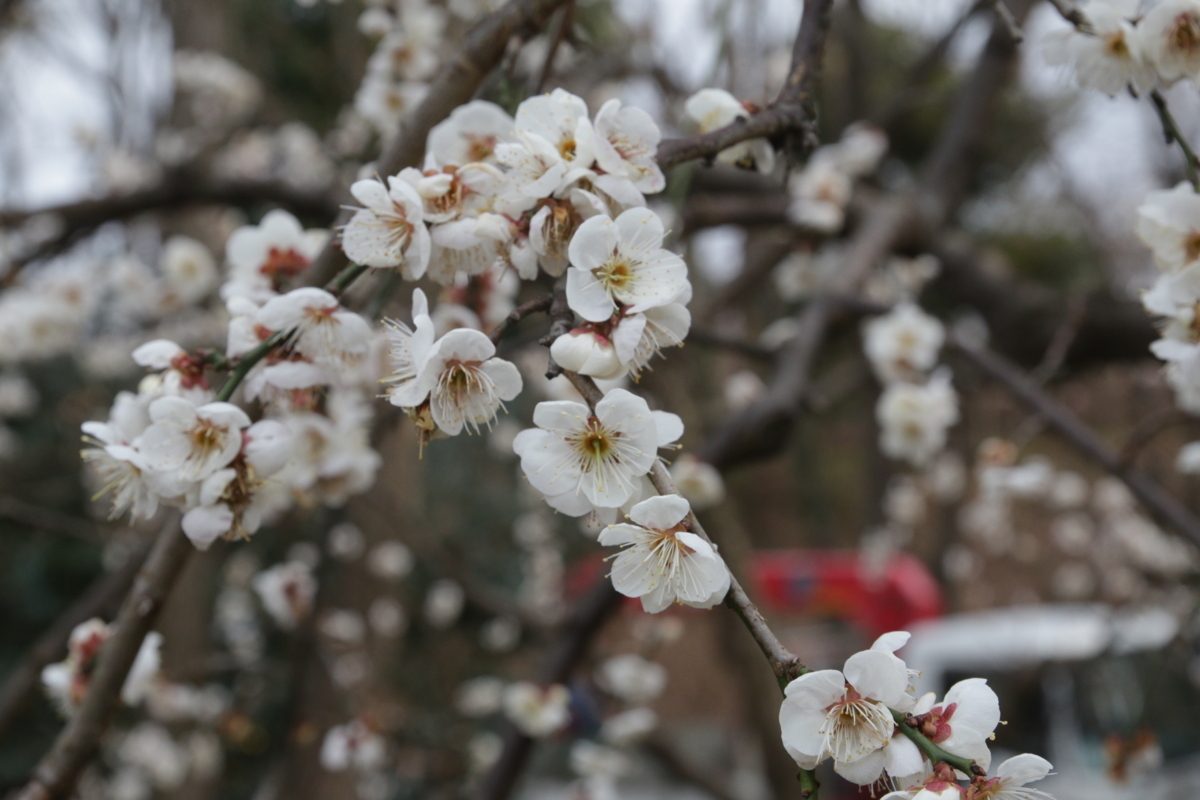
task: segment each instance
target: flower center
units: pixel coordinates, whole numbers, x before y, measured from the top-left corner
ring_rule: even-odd
[[[1188,233],[1184,240],[1184,249],[1186,260],[1190,262],[1200,258],[1200,230],[1193,230]]]
[[[318,325],[332,324],[334,321],[334,316],[340,306],[334,305],[332,306],[317,307],[315,306],[306,308],[304,312],[305,316],[310,323]]]
[[[272,246],[268,251],[267,257],[259,268],[260,273],[277,281],[296,276],[310,265],[309,259],[292,248],[282,249]]]
[[[1200,46],[1200,18],[1192,13],[1186,12],[1178,15],[1175,19],[1174,24],[1169,34],[1169,41],[1172,48],[1176,51],[1190,57]]]
[[[466,136],[468,159],[473,162],[481,161],[493,155],[497,141],[496,136]]]
[[[573,137],[568,137],[560,142],[558,147],[560,155],[566,160],[573,160],[576,155],[577,143]]]
[[[1106,37],[1104,41],[1105,50],[1111,56],[1122,59],[1126,59],[1130,57],[1131,53],[1123,31],[1117,30]]]
[[[201,419],[188,433],[192,447],[194,458],[198,461],[203,461],[208,459],[210,455],[222,448],[224,433],[221,427],[210,421]]]
[[[890,711],[880,703],[862,697],[854,688],[847,684],[846,691],[841,700],[828,707],[826,719],[820,731],[825,736],[824,751],[833,756],[837,763],[852,762],[888,744],[894,731],[894,722]]]
[[[595,276],[609,293],[627,289],[634,279],[634,272],[631,264],[624,256],[614,253],[610,259],[594,271]]]
[[[583,472],[589,472],[597,469],[610,458],[619,460],[619,455],[616,451],[616,441],[619,435],[609,429],[596,417],[590,417],[582,430],[574,435],[569,441],[579,458]]]

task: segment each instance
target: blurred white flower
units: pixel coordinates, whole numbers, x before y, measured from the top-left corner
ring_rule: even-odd
[[[310,614],[317,587],[310,568],[305,564],[298,562],[286,562],[267,569],[254,577],[252,584],[265,609],[279,627],[285,630],[293,630]]]
[[[570,693],[566,687],[558,684],[543,687],[527,682],[519,682],[508,685],[504,693],[504,710],[510,721],[525,735],[535,738],[543,738],[559,731],[567,725],[571,716],[569,708]]]

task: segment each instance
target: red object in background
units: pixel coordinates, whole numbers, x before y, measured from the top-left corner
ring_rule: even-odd
[[[756,552],[753,563],[756,595],[764,610],[845,620],[862,629],[872,639],[885,632],[906,629],[915,621],[937,617],[942,614],[942,596],[937,582],[922,563],[910,554],[897,552],[878,575],[866,575],[859,550],[775,550]]]
[[[910,554],[896,553],[879,575],[867,575],[858,550],[789,550],[757,551],[753,560],[754,596],[767,612],[839,619],[855,625],[871,640],[885,632],[907,629],[914,621],[938,617],[942,614],[942,596],[937,582],[921,562]],[[579,595],[609,568],[607,563],[598,558],[578,565],[568,578],[568,595]],[[640,607],[640,601],[630,600],[630,604]]]

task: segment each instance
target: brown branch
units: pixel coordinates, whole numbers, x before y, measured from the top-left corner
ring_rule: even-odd
[[[35,769],[32,778],[15,796],[15,800],[64,800],[71,796],[81,773],[97,752],[102,735],[107,729],[119,705],[121,689],[143,642],[176,579],[194,548],[182,532],[177,517],[160,532],[117,617],[112,635],[102,648],[84,700]]]
[[[921,180],[913,189],[879,200],[868,212],[863,223],[851,239],[844,263],[825,288],[833,296],[849,295],[907,237],[942,229],[960,204],[963,192],[978,160],[973,157],[986,131],[999,93],[1011,77],[1017,51],[1005,24],[997,21],[973,71],[960,90],[959,99],[921,171]],[[818,298],[810,302],[799,317],[799,333],[779,351],[777,372],[763,397],[713,432],[698,451],[698,456],[722,470],[746,460],[768,457],[782,450],[803,404],[810,380],[809,375],[831,317],[828,303]],[[1020,19],[1028,12],[1032,0],[1021,0],[1016,10]]]
[[[127,219],[146,212],[210,204],[246,205],[259,202],[276,203],[303,216],[330,218],[338,213],[338,205],[329,195],[303,192],[276,181],[229,181],[204,178],[186,171],[172,172],[155,186],[109,197],[84,200],[54,207],[35,210],[0,210],[0,227],[11,227],[22,223],[34,216],[45,215],[55,218],[61,223],[61,233],[14,259],[4,282],[9,283],[21,268],[30,262],[59,252],[83,235],[110,221]]]
[[[0,496],[0,516],[40,531],[73,538],[93,545],[102,543],[100,531],[96,525],[89,520],[65,514],[56,510],[28,503],[13,496]]]
[[[498,344],[509,328],[518,323],[527,316],[537,313],[549,311],[555,298],[556,294],[550,293],[530,300],[518,306],[503,320],[494,327],[489,333],[489,337],[494,344]]]
[[[64,611],[41,635],[25,653],[18,664],[9,672],[0,688],[0,737],[4,734],[19,717],[30,697],[38,689],[42,668],[65,657],[68,638],[75,627],[91,618],[104,615],[125,595],[148,555],[154,537],[144,536],[121,566],[98,577],[71,606]]]
[[[556,647],[546,658],[539,673],[539,682],[544,686],[565,683],[584,656],[590,643],[606,619],[620,607],[622,596],[616,592],[607,576],[601,576],[585,596],[578,601],[571,619],[565,627]],[[485,778],[476,797],[480,800],[504,800],[510,796],[523,769],[533,751],[535,741],[510,725],[505,735],[502,753]]]
[[[1032,372],[1031,377],[1037,384],[1043,385],[1052,379],[1062,366],[1079,332],[1087,311],[1087,296],[1080,292],[1074,292],[1068,298],[1063,318],[1050,341],[1042,360]]]
[[[1200,546],[1200,519],[1150,476],[1129,464],[1095,432],[1066,407],[1053,398],[1015,366],[1002,357],[986,349],[972,348],[957,340],[952,340],[951,345],[984,372],[1001,383],[1021,402],[1037,414],[1052,428],[1073,444],[1086,456],[1117,478],[1121,479],[1147,510],[1159,522]]]
[[[822,60],[833,0],[809,0],[805,5],[799,31],[794,44],[790,73],[776,101],[767,108],[720,129],[696,136],[664,140],[660,145],[657,154],[658,165],[665,170],[688,161],[711,158],[721,151],[747,140],[761,138],[786,141],[789,151],[798,156],[804,155],[817,144],[815,129],[815,97],[822,66]]]
[[[563,43],[568,37],[574,15],[574,0],[567,0],[562,10],[560,19],[554,35],[548,48],[544,62],[535,87],[534,93],[541,93],[552,75],[553,71],[553,63]]]
[[[761,613],[747,595],[736,578],[731,575],[731,586],[725,602],[741,619],[759,646],[779,681],[785,683],[808,671],[797,656],[788,651],[770,629]],[[603,399],[603,395],[592,379],[569,371],[563,372],[592,408]],[[665,495],[678,493],[666,468],[660,460],[655,462],[648,476],[658,493]],[[690,512],[686,522],[689,530],[712,544],[713,540],[708,535],[694,513]]]
[[[399,130],[376,164],[378,174],[386,176],[394,175],[404,168],[421,164],[429,131],[459,106],[471,100],[486,77],[502,61],[512,39],[529,36],[543,27],[557,8],[568,0],[512,0],[507,5],[483,18],[469,30],[461,47],[453,58],[442,65],[430,83],[424,100],[402,122]],[[337,241],[331,240],[318,257],[305,278],[306,285],[322,285],[339,272],[348,261]]]
[[[566,290],[566,276],[564,275],[557,281],[549,311],[552,323],[548,333],[540,339],[539,343],[549,348],[558,337],[565,334],[571,330],[575,316],[567,301]],[[563,369],[551,357],[548,361],[546,377],[552,379],[557,377],[563,373]]]

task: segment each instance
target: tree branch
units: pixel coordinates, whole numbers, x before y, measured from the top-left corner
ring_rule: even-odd
[[[112,634],[101,650],[84,699],[50,749],[39,762],[30,781],[15,796],[15,800],[64,800],[72,795],[77,780],[98,749],[101,737],[109,725],[119,705],[121,690],[145,636],[151,628],[170,590],[194,548],[182,532],[177,517],[160,532],[145,564],[140,571],[117,617]]]
[[[746,140],[758,138],[786,139],[790,150],[801,156],[817,145],[815,130],[815,94],[822,67],[822,58],[834,0],[809,0],[805,4],[799,31],[793,49],[791,68],[783,89],[773,104],[766,109],[734,122],[723,128],[701,135],[665,140],[660,144],[656,161],[664,171],[687,161],[710,158],[721,151]]]
[[[137,573],[145,562],[154,539],[150,536],[144,536],[121,566],[98,577],[72,605],[63,612],[33,644],[0,685],[0,737],[9,729],[20,715],[31,695],[38,688],[42,669],[49,664],[62,659],[66,655],[68,638],[76,626],[94,617],[103,615],[127,593]]]
[[[35,216],[46,215],[57,219],[61,224],[61,233],[12,260],[4,282],[8,284],[25,264],[59,252],[82,235],[109,221],[127,219],[145,212],[205,204],[244,205],[259,202],[276,203],[300,215],[321,218],[331,218],[338,213],[338,204],[327,194],[302,192],[280,182],[248,181],[220,181],[202,177],[188,171],[177,171],[167,175],[162,182],[152,187],[98,199],[90,199],[38,210],[0,210],[0,228],[18,225]]]
[[[587,651],[590,642],[607,618],[619,608],[623,597],[615,591],[608,577],[601,577],[586,595],[578,601],[571,620],[564,628],[558,646],[545,658],[539,676],[539,682],[544,686],[565,683]],[[480,800],[504,800],[510,796],[522,771],[532,752],[535,741],[510,725],[505,735],[502,753],[487,775],[476,797]]]
[[[1004,385],[1018,399],[1091,459],[1123,482],[1157,521],[1200,546],[1200,520],[1183,504],[1146,473],[1130,465],[1089,427],[1066,407],[1051,397],[1019,369],[1002,357],[984,348],[973,348],[954,338],[949,344],[984,372]]]

